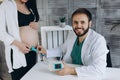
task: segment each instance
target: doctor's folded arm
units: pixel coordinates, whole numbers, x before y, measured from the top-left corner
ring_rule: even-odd
[[[47,55],[47,57],[61,57],[62,55],[63,65],[64,65],[63,69],[54,72],[56,73],[56,74],[64,76],[65,75],[77,75],[78,77],[81,76],[93,76],[102,77],[104,74],[106,70],[106,64],[107,66],[106,59],[107,53],[110,51],[107,49],[106,42],[105,38],[100,34],[96,32],[92,29],[91,30],[92,18],[92,14],[87,9],[83,8],[79,8],[74,12],[73,13],[71,17],[72,26],[73,30],[69,32],[68,36],[66,40],[60,47],[52,49],[48,49],[48,50],[45,49],[41,46],[39,46],[41,49],[40,53],[43,53]],[[81,65],[77,67],[74,67],[67,64],[72,64]]]

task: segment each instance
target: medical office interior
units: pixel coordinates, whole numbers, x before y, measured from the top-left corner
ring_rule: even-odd
[[[56,26],[56,28],[59,27],[59,18],[64,16],[66,19],[66,25],[70,25],[71,27],[71,15],[73,11],[80,7],[89,9],[92,12],[93,16],[93,21],[92,28],[96,31],[104,36],[107,41],[107,45],[109,46],[111,58],[112,63],[112,67],[120,68],[120,0],[37,0],[37,6],[40,17],[39,26],[40,26],[39,31],[40,35],[41,33],[41,27],[48,26],[46,27]],[[7,68],[6,63],[4,57],[5,57],[4,50],[4,46],[3,42],[0,41],[0,76],[5,80],[10,80],[10,76],[7,72]],[[40,36],[40,45],[41,43],[41,34]],[[0,5],[2,2],[2,0],[0,0]]]

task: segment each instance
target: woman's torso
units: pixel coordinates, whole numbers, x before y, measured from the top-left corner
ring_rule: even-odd
[[[34,29],[33,29],[29,26],[30,22],[33,22],[35,17],[34,18],[34,14],[31,12],[33,11],[27,10],[24,12],[23,10],[23,12],[18,10],[18,18],[19,28],[20,32],[19,30],[20,34],[20,37],[22,41],[23,42],[29,45],[30,46],[35,46],[36,47],[38,43],[38,31]]]
[[[31,26],[23,26],[25,27],[20,27],[20,35],[22,42],[23,42],[29,45],[30,46],[35,46],[36,47],[38,43],[38,34],[37,30],[35,30],[31,28],[29,27]]]

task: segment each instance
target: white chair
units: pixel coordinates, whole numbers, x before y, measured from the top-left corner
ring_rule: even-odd
[[[41,44],[44,48],[49,49],[57,47],[63,43],[64,43],[64,42],[66,39],[69,31],[72,30],[72,27],[67,25],[63,28],[62,28],[58,26],[42,26],[41,29]]]
[[[59,47],[63,42],[64,44],[65,39],[66,40],[68,33],[68,32],[72,30],[72,27],[67,25],[63,28],[62,28],[58,26],[42,26],[41,29],[41,44],[45,49],[49,49]],[[41,60],[38,55],[38,61],[43,60],[43,56],[41,55],[40,54],[41,58]],[[58,57],[57,59],[59,59]]]

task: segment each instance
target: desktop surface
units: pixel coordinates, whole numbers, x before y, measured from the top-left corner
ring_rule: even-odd
[[[21,80],[100,80],[102,79],[100,79],[93,77],[79,77],[76,75],[70,75],[62,76],[58,75],[54,72],[53,71],[49,71],[48,66],[46,63],[42,62],[38,62],[25,76],[23,76]],[[115,80],[120,80],[120,69],[118,68],[107,68],[106,73],[103,78],[102,80]]]

